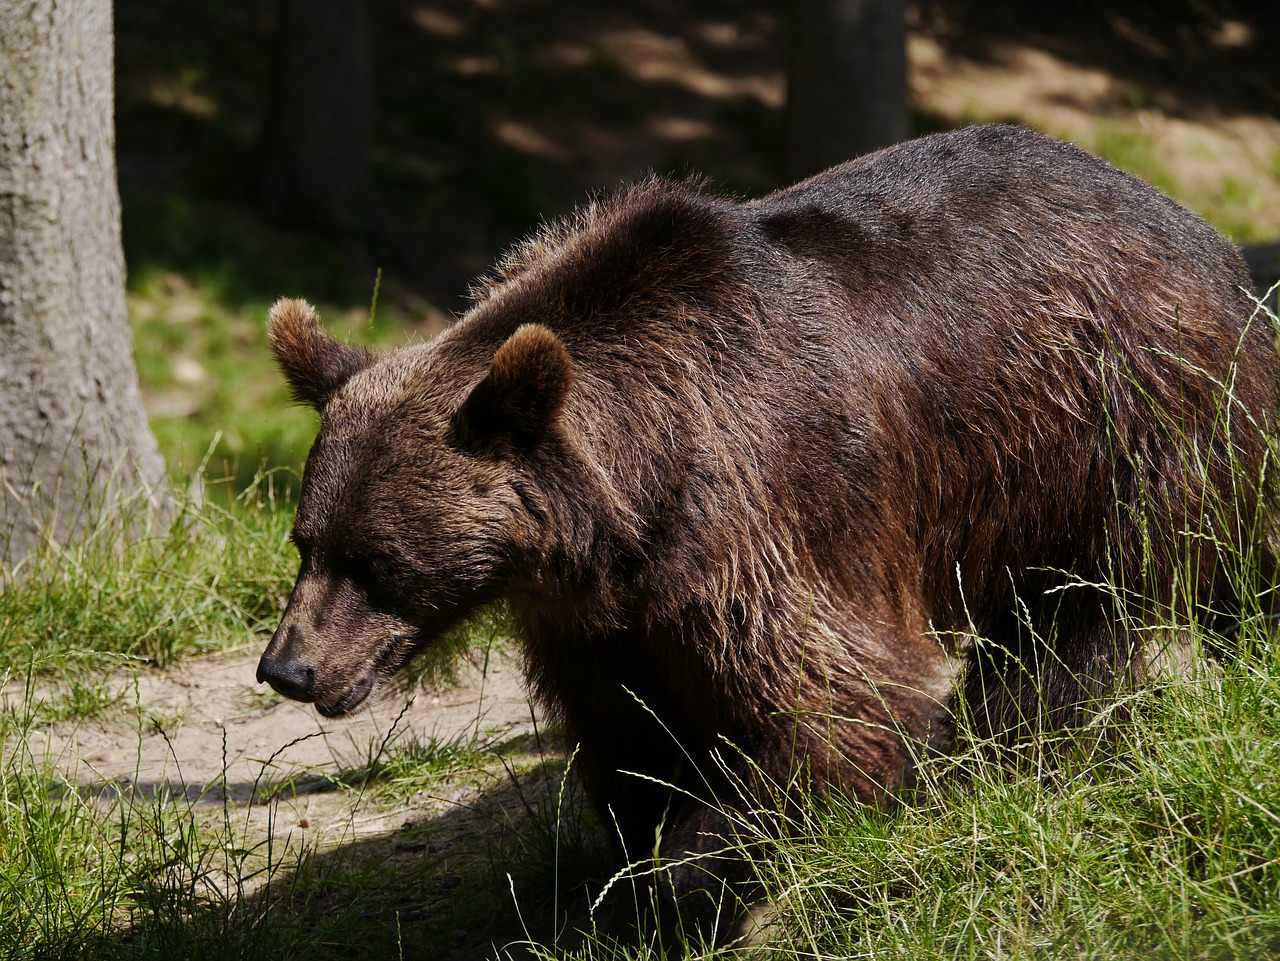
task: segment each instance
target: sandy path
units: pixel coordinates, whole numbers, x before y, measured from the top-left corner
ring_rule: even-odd
[[[325,790],[328,775],[366,765],[384,741],[406,738],[495,742],[534,730],[534,718],[517,664],[510,657],[492,657],[486,669],[464,663],[451,686],[383,697],[351,719],[324,719],[311,708],[281,699],[253,680],[257,656],[214,657],[187,662],[168,672],[141,670],[123,673],[111,681],[121,692],[120,706],[99,719],[32,729],[26,742],[35,758],[48,758],[67,782],[105,799],[125,795],[146,797],[163,790],[217,816],[234,809],[250,841],[268,832],[304,835],[309,843],[348,841],[403,824],[407,814],[428,815],[455,804],[465,804],[481,787],[475,779],[449,783],[438,796],[417,796],[409,804],[377,805],[351,791]],[[20,686],[3,691],[10,704],[24,695]]]

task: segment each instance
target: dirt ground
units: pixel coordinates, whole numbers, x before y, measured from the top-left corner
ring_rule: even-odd
[[[244,816],[248,845],[263,840],[269,830],[316,846],[360,840],[470,802],[482,789],[477,779],[451,780],[441,794],[416,794],[410,803],[371,805],[356,792],[331,790],[327,774],[362,769],[382,746],[408,736],[421,742],[493,744],[533,731],[536,721],[516,662],[497,653],[484,665],[463,662],[451,683],[427,690],[385,695],[351,718],[327,721],[311,708],[276,696],[255,682],[256,656],[211,657],[188,662],[168,672],[140,669],[122,670],[112,680],[121,706],[89,721],[65,722],[31,732],[28,747],[37,758],[51,758],[63,778],[97,796],[133,792],[146,796],[160,791],[210,809],[221,809],[227,800]],[[13,685],[2,695],[11,701],[24,693]]]

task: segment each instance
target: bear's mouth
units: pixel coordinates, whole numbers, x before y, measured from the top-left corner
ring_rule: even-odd
[[[422,643],[417,633],[405,633],[394,638],[389,642],[362,676],[335,700],[324,702],[317,700],[312,702],[317,712],[328,718],[335,718],[351,713],[365,703],[375,689],[379,677],[388,678],[395,674],[421,649]]]
[[[335,718],[349,713],[364,703],[374,689],[375,671],[371,669],[334,702],[327,704],[317,701],[314,706],[319,713],[328,718]]]

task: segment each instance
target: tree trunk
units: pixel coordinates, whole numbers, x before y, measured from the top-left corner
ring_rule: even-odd
[[[166,472],[141,404],[127,315],[114,142],[112,0],[0,0],[0,583],[13,574],[13,568],[41,539],[63,540],[106,518],[126,516],[140,521],[160,505]]]
[[[867,152],[905,139],[908,135],[905,0],[794,0],[791,6],[788,94],[784,131],[783,172],[790,179],[797,180]]]
[[[304,225],[364,233],[379,219],[368,170],[371,136],[371,87],[364,0],[278,0],[276,40],[267,110],[259,136],[254,176],[262,206],[271,217]]]
[[[1258,295],[1271,311],[1280,317],[1280,241],[1275,243],[1246,246],[1241,251],[1249,267]]]

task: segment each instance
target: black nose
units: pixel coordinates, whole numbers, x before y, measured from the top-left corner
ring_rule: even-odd
[[[259,683],[266,682],[279,693],[289,698],[301,701],[309,701],[314,700],[315,669],[302,661],[294,659],[277,659],[264,655],[258,665],[256,676]]]

